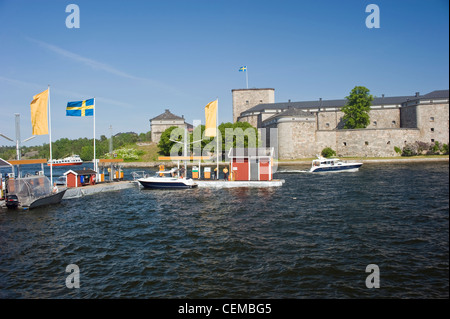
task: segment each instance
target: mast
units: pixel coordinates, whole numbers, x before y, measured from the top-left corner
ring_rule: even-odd
[[[53,187],[53,167],[52,148],[52,144],[51,125],[51,112],[50,93],[50,85],[48,85],[48,110],[49,128],[49,136],[50,154],[50,164],[51,162],[50,169],[50,179],[52,187]]]

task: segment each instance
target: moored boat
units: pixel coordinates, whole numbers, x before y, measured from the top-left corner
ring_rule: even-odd
[[[7,184],[8,196],[13,196],[17,199],[17,203],[16,207],[20,207],[24,209],[32,209],[38,207],[60,203],[67,189],[68,188],[52,188],[50,181],[45,175],[33,175],[14,179],[9,179]]]
[[[83,162],[80,157],[79,155],[71,155],[73,156],[66,157],[61,159],[49,160],[47,164],[49,166],[64,166],[79,165],[83,164]]]
[[[313,160],[311,168],[309,172],[332,172],[349,171],[351,172],[358,171],[362,164],[357,162],[351,162],[343,161],[337,158],[325,158],[319,155],[318,158]]]
[[[181,178],[172,176],[173,171],[159,171],[153,176],[148,176],[141,178],[136,179],[144,188],[161,189],[183,189],[194,188],[199,185],[191,179]]]

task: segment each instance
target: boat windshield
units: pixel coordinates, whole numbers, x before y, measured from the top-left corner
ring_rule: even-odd
[[[27,206],[36,199],[43,196],[46,196],[52,193],[52,188],[51,183],[48,177],[44,176],[36,175],[38,176],[33,176],[15,179],[8,179],[8,194],[12,194],[17,195],[19,201],[23,206]]]
[[[176,177],[176,172],[168,171],[158,171],[155,173],[155,177]]]

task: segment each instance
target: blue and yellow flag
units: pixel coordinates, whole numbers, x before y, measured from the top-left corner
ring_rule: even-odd
[[[242,66],[241,68],[240,66],[239,72],[244,72],[248,69],[247,68],[246,66]]]
[[[66,109],[66,116],[93,116],[94,112],[95,100],[94,98],[82,101],[68,102]]]

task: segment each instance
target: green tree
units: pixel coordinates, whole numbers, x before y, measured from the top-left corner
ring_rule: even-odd
[[[365,128],[369,125],[370,121],[369,114],[371,104],[373,100],[373,96],[369,94],[370,90],[363,86],[355,86],[355,87],[346,98],[348,100],[347,105],[342,108],[344,115],[343,119],[345,122],[344,129],[352,129]]]
[[[161,136],[160,140],[158,144],[159,149],[158,153],[161,155],[168,156],[170,155],[170,152],[175,142],[174,142],[170,140],[171,136],[173,130],[179,128],[175,126],[171,126],[162,133]],[[174,140],[179,141],[183,140],[183,136],[179,134]],[[181,146],[181,150],[179,151],[179,155],[183,154],[182,153],[183,148]]]

